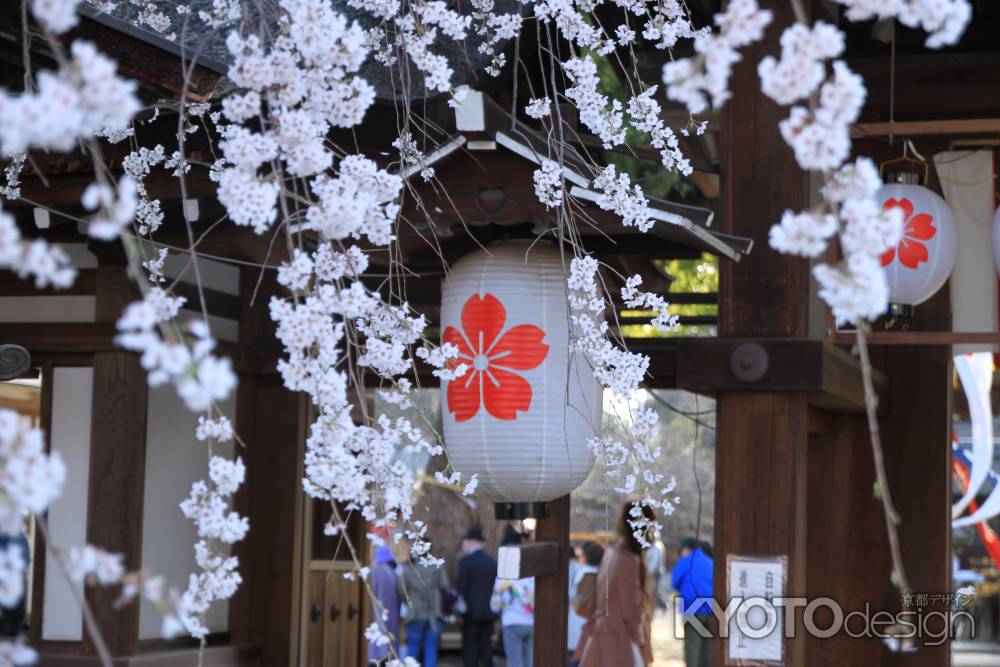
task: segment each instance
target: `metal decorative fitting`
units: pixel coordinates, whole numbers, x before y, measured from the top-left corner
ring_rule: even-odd
[[[769,360],[767,352],[761,345],[754,343],[745,343],[736,347],[730,355],[729,364],[730,371],[734,377],[744,382],[756,382],[762,379],[768,370]]]
[[[10,344],[0,345],[0,381],[9,380],[23,376],[26,371],[30,368],[31,362],[31,357],[27,350],[21,346]]]

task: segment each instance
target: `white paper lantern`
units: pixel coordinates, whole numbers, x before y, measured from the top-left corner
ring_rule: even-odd
[[[464,475],[478,474],[480,494],[495,501],[507,503],[543,502],[565,495],[585,480],[595,459],[586,442],[599,431],[602,413],[602,390],[586,360],[570,350],[570,324],[565,273],[559,250],[551,244],[504,240],[467,255],[457,262],[442,287],[441,340],[459,347],[460,361],[470,367],[464,376],[442,384],[443,438],[453,467]]]
[[[883,208],[900,207],[904,215],[904,236],[897,246],[882,255],[882,263],[886,269],[891,303],[913,306],[922,303],[935,294],[946,282],[955,264],[957,251],[956,226],[952,213],[944,199],[925,187],[911,184],[887,184],[879,191],[879,200]]]

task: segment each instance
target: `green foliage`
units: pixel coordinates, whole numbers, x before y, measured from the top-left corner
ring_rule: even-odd
[[[697,259],[657,260],[657,266],[671,277],[670,293],[718,293],[718,257],[704,253]],[[714,325],[681,325],[680,331],[664,334],[647,324],[628,324],[621,327],[623,336],[630,338],[646,338],[709,335],[714,335]],[[670,313],[684,316],[717,315],[717,304],[678,304],[670,306]],[[620,316],[652,316],[656,314],[651,312],[622,310]]]

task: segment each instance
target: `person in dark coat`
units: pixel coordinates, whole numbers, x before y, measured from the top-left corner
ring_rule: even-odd
[[[467,533],[463,542],[464,555],[459,563],[456,589],[464,606],[462,629],[462,647],[464,667],[492,667],[491,641],[495,617],[491,609],[491,599],[497,572],[497,561],[483,550],[484,540],[482,529],[475,525]]]

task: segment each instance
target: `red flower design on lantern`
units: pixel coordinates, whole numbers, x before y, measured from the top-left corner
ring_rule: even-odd
[[[897,206],[903,211],[904,221],[904,235],[897,248],[891,248],[881,255],[881,262],[883,266],[890,265],[898,251],[899,259],[902,265],[912,269],[917,269],[920,262],[926,262],[929,258],[928,249],[922,241],[927,241],[935,236],[937,230],[933,225],[933,216],[922,212],[914,215],[914,207],[911,201],[905,197],[899,200],[890,198],[883,203],[883,210],[888,210]]]
[[[502,303],[492,294],[481,296],[474,294],[464,304],[461,315],[462,332],[449,325],[443,332],[442,342],[455,345],[459,351],[459,358],[451,362],[452,368],[463,362],[470,367],[463,376],[449,382],[447,390],[447,409],[454,414],[457,422],[466,421],[476,416],[482,403],[490,415],[499,420],[516,420],[517,412],[529,410],[532,398],[532,389],[530,383],[512,370],[531,370],[540,365],[547,355],[549,347],[542,342],[545,332],[537,326],[526,324],[514,326],[501,335],[506,319],[506,311]]]

